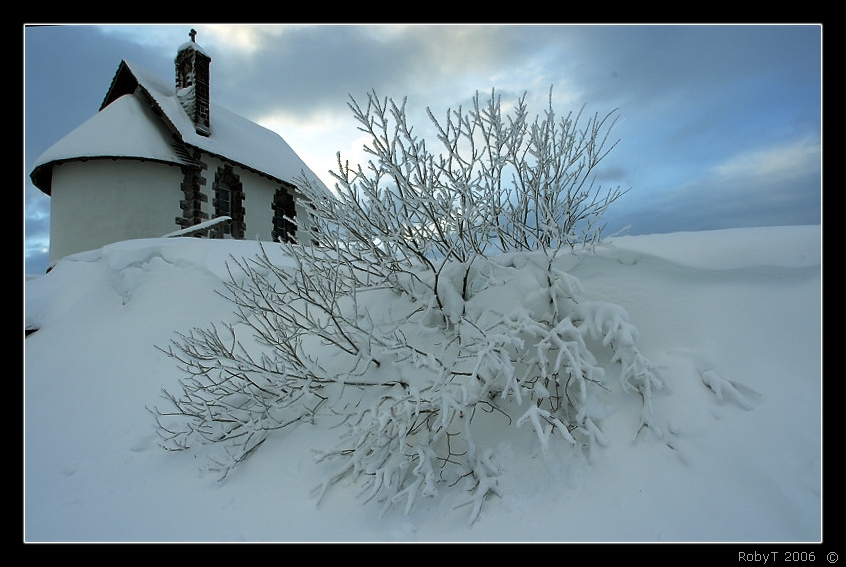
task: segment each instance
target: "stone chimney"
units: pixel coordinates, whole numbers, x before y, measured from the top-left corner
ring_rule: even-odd
[[[175,59],[176,77],[176,93],[184,109],[192,121],[198,134],[208,137],[211,133],[210,126],[209,97],[209,69],[211,59],[195,41],[196,31],[192,28],[189,34],[191,39],[179,48]]]

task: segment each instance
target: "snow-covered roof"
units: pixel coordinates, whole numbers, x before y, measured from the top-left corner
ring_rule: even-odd
[[[170,134],[161,121],[156,119],[151,109],[136,96],[124,95],[85,122],[45,151],[35,162],[35,168],[46,164],[84,158],[111,157],[115,156],[144,159],[177,164],[185,163],[184,159],[180,158],[169,140]]]
[[[83,158],[116,157],[138,158],[177,164],[190,163],[190,158],[179,150],[179,142],[226,159],[251,170],[290,183],[304,173],[321,186],[321,182],[280,135],[214,103],[210,104],[211,135],[207,137],[197,133],[193,124],[177,97],[175,87],[136,64],[124,60],[119,67],[100,112],[49,148],[35,161],[32,175],[33,183],[46,193],[50,195],[49,176],[45,174],[51,164]],[[126,83],[138,84],[133,96],[128,96],[115,85]],[[158,119],[152,107],[157,107],[163,117]]]
[[[209,55],[193,38],[189,41],[184,43],[177,49],[177,53],[187,49],[192,49],[201,53],[209,57]]]

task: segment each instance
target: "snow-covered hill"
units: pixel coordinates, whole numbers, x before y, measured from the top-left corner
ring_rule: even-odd
[[[338,432],[319,426],[301,425],[274,435],[223,482],[200,468],[191,453],[171,453],[159,448],[149,407],[159,402],[162,389],[176,389],[180,375],[173,361],[155,346],[165,346],[177,332],[233,319],[231,305],[220,296],[230,255],[241,258],[258,251],[254,242],[170,238],[122,242],[62,260],[49,274],[25,282],[25,327],[38,330],[25,338],[25,540],[31,541],[509,541],[648,542],[655,541],[814,542],[822,539],[821,352],[821,229],[818,225],[619,237],[594,253],[572,257],[570,273],[580,280],[586,298],[613,302],[625,308],[640,333],[639,350],[659,366],[671,389],[656,396],[656,412],[666,424],[667,436],[637,435],[637,401],[610,393],[602,409],[608,445],[593,453],[593,460],[561,440],[553,439],[545,455],[530,430],[513,428],[496,444],[502,469],[500,497],[490,497],[475,525],[449,498],[422,499],[407,517],[401,507],[380,518],[378,505],[361,505],[356,485],[337,486],[318,508],[310,494],[324,470],[313,461],[313,449],[330,449]],[[744,393],[740,399],[719,384],[734,383]],[[269,250],[280,264],[287,259],[271,246]]]

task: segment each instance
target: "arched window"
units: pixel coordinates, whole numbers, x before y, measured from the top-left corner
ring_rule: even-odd
[[[218,169],[213,187],[215,197],[213,201],[215,212],[215,217],[228,216],[232,219],[229,223],[223,223],[215,234],[219,239],[228,235],[236,239],[243,239],[246,231],[244,202],[244,194],[241,182],[229,165]]]
[[[297,226],[293,221],[296,217],[295,201],[293,196],[294,186],[281,186],[275,193],[272,207],[274,212],[272,237],[274,241],[291,242],[295,242],[296,232]]]

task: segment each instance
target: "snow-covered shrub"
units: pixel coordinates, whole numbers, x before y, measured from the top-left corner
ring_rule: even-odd
[[[583,299],[579,281],[562,269],[562,258],[595,245],[601,238],[600,216],[623,192],[593,187],[593,170],[606,154],[612,115],[591,118],[583,128],[571,114],[557,122],[551,104],[544,115],[530,123],[523,97],[505,118],[495,92],[484,105],[477,95],[469,112],[449,112],[442,123],[429,114],[438,132],[439,152],[432,153],[406,122],[405,107],[371,93],[365,108],[351,101],[352,113],[372,140],[366,147],[372,161],[354,171],[339,160],[335,197],[329,197],[303,178],[300,188],[314,209],[309,242],[282,244],[293,263],[276,266],[267,255],[233,260],[228,291],[239,318],[237,324],[183,333],[166,350],[184,369],[181,394],[165,393],[168,409],[153,408],[165,448],[179,450],[195,445],[208,445],[210,464],[223,476],[259,446],[272,431],[303,421],[341,427],[338,445],[321,453],[319,460],[335,467],[315,491],[320,498],[342,478],[359,480],[365,499],[380,502],[385,511],[397,504],[409,512],[419,497],[435,497],[443,486],[465,485],[474,522],[487,496],[498,491],[499,468],[489,434],[483,412],[501,415],[507,427],[531,426],[542,449],[547,451],[553,439],[583,448],[606,443],[598,418],[589,411],[592,396],[613,387],[590,345],[600,345],[620,367],[619,386],[644,400],[640,426],[653,427],[651,397],[663,384],[655,368],[636,348],[637,331],[621,306]]]

